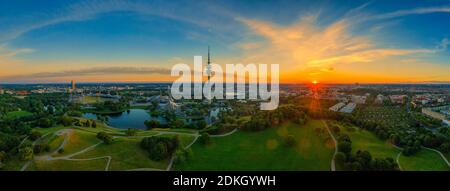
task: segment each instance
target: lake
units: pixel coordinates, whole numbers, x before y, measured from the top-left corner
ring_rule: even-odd
[[[152,117],[148,114],[146,110],[140,109],[130,109],[128,113],[127,111],[117,114],[107,115],[108,119],[107,124],[108,122],[108,125],[115,128],[126,129],[130,128],[143,129],[147,129],[147,128],[144,123],[146,119],[147,120],[152,119],[152,118],[157,120],[161,123],[166,123],[165,119],[161,117]],[[97,114],[90,113],[87,113],[83,114],[84,119],[85,118],[92,119],[97,119]]]

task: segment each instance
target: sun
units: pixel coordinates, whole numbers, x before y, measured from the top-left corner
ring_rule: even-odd
[[[311,82],[314,84],[316,84],[319,83],[315,80]]]

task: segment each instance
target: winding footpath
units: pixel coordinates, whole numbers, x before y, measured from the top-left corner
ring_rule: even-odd
[[[439,151],[435,149],[430,148],[422,146],[422,148],[438,153],[445,162],[446,163],[448,167],[450,167],[450,163],[444,155]],[[396,158],[396,162],[398,165],[400,170],[403,170],[400,164],[399,159],[403,151],[403,148],[400,147],[394,144],[392,144],[393,146],[394,147],[400,150],[401,151],[397,154]]]
[[[110,167],[110,164],[112,160],[112,156],[101,156],[92,158],[76,159],[71,157],[73,157],[92,150],[96,148],[96,147],[104,142],[100,141],[100,142],[85,148],[77,152],[63,156],[55,157],[52,155],[56,154],[58,150],[64,148],[68,141],[70,137],[71,133],[73,133],[73,129],[62,129],[53,133],[53,135],[64,136],[64,140],[58,147],[55,151],[49,154],[41,156],[37,156],[33,159],[29,161],[22,166],[21,171],[25,171],[33,161],[37,160],[37,161],[41,160],[46,161],[58,160],[79,161],[85,161],[103,159],[107,159],[104,171],[109,171]],[[113,139],[120,138],[141,138],[157,136],[166,135],[182,135],[193,136],[195,137],[193,141],[184,147],[184,149],[188,149],[197,141],[200,136],[198,131],[191,133],[183,132],[179,132],[161,131],[152,135],[136,136],[113,136]],[[173,154],[166,169],[146,168],[129,169],[128,171],[170,171],[176,158]],[[238,131],[238,129],[234,129],[233,131],[220,135],[211,135],[211,137],[223,137],[231,135]],[[37,144],[37,142],[41,140],[45,137],[50,135],[52,133],[48,133],[33,142],[33,145]],[[23,143],[26,138],[22,141]]]
[[[321,120],[324,125],[326,128],[333,141],[335,145],[335,150],[332,158],[331,165],[331,171],[336,171],[335,162],[335,157],[338,152],[338,143],[328,126],[328,124],[323,120]]]

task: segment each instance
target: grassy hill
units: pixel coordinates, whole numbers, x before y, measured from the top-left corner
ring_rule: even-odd
[[[330,122],[339,126],[342,133],[348,134],[350,136],[352,143],[352,151],[355,152],[358,150],[366,150],[371,153],[372,157],[376,157],[381,158],[390,157],[396,160],[397,157],[401,150],[396,148],[390,143],[388,141],[384,141],[378,138],[372,133],[366,130],[353,126],[341,124],[342,123]],[[399,160],[399,164],[403,170],[408,171],[435,171],[450,170],[445,162],[437,152],[423,149],[412,156],[408,156],[400,155]]]
[[[401,166],[403,170],[412,171],[449,171],[450,169],[445,162],[438,153],[435,152],[430,150],[425,149],[421,149],[420,151],[412,156],[407,156],[401,155],[399,159],[400,166]]]
[[[311,120],[307,124],[302,126],[291,123],[288,123],[259,132],[245,132],[239,131],[229,136],[212,138],[212,144],[208,145],[203,145],[197,141],[192,147],[193,157],[186,162],[175,166],[175,170],[324,170],[322,171],[330,170],[330,164],[334,149],[334,144],[325,130],[321,121],[315,120]],[[296,140],[296,144],[292,147],[287,147],[284,142],[284,137],[290,134],[294,136]],[[318,134],[315,130],[315,128],[323,129],[322,133]]]
[[[390,143],[388,141],[384,141],[375,136],[374,134],[366,130],[353,126],[345,125],[337,123],[333,123],[339,126],[341,133],[349,135],[352,142],[352,152],[355,153],[359,150],[366,150],[371,153],[372,157],[379,158],[383,158],[390,157],[395,159],[400,150],[396,148]]]

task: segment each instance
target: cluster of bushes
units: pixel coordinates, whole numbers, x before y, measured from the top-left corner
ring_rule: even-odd
[[[127,136],[135,136],[137,134],[138,130],[133,128],[128,128],[125,133]]]
[[[84,121],[84,122],[78,119],[74,119],[75,122],[74,123],[75,126],[84,127],[89,127],[96,128],[97,126],[97,122],[94,120],[92,120],[88,119]]]
[[[344,170],[363,171],[395,171],[399,170],[398,165],[393,159],[388,157],[383,159],[377,158],[373,158],[370,153],[370,152],[362,150],[358,150],[355,155],[352,152],[352,143],[349,136],[345,134],[343,134],[338,137],[338,153],[336,154],[335,161],[338,165],[342,166]]]
[[[129,107],[129,105],[127,102],[123,101],[115,102],[107,100],[107,101],[95,103],[94,106],[95,106],[97,111],[101,111],[116,112],[122,111]]]
[[[100,132],[98,133],[97,133],[96,137],[101,140],[105,143],[107,144],[111,144],[113,140],[112,136],[108,134],[105,132]]]
[[[261,111],[256,114],[252,116],[251,120],[244,125],[242,129],[249,131],[258,131],[266,129],[275,126],[284,122],[291,121],[298,124],[305,124],[307,120],[307,116],[302,108],[291,105],[283,105],[272,111]]]
[[[296,140],[294,136],[292,135],[288,135],[284,138],[285,144],[287,147],[291,147],[295,146],[297,141]]]
[[[37,144],[33,146],[33,153],[36,154],[43,152],[49,152],[51,148],[50,147],[48,144]]]
[[[246,124],[247,120],[247,119],[235,114],[233,114],[229,111],[225,112],[221,112],[219,115],[218,119],[215,123],[205,130],[207,132],[210,134],[218,135],[220,134],[224,134],[232,131],[237,128],[241,128]]]
[[[203,144],[203,145],[207,145],[211,144],[211,139],[208,133],[205,132],[201,134],[199,138],[199,142]]]
[[[155,136],[151,137],[147,137],[142,140],[140,144],[141,148],[142,148],[148,152],[149,154],[150,159],[157,161],[160,161],[169,157],[176,151],[180,144],[180,142],[178,136],[172,137],[166,137]]]

